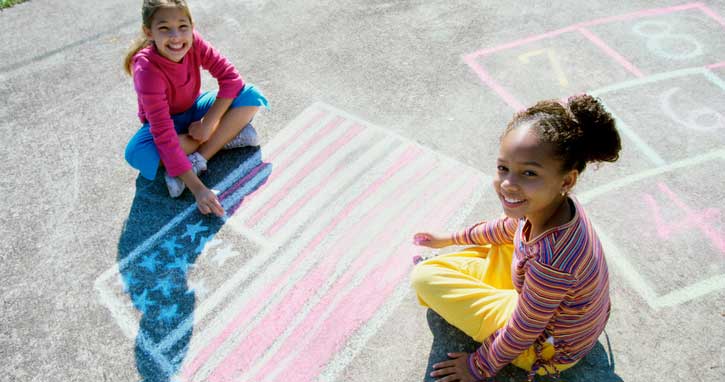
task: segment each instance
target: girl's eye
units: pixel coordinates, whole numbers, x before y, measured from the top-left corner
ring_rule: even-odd
[[[523,174],[528,177],[532,177],[538,175],[535,172],[527,170],[528,171],[524,171]]]
[[[159,30],[162,31],[166,31],[169,29],[166,27],[160,27]]]
[[[182,30],[187,30],[188,28],[188,26],[186,25],[181,25],[180,28]]]
[[[500,172],[504,172],[508,170],[505,166],[499,165],[498,164],[497,169]]]

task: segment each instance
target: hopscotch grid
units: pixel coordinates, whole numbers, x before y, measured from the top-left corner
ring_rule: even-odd
[[[321,324],[326,322],[337,306],[340,301],[345,301],[344,297],[358,287],[360,283],[371,275],[371,270],[376,268],[385,263],[385,260],[389,258],[388,253],[384,251],[375,251],[374,260],[364,264],[364,270],[360,272],[356,272],[351,282],[342,284],[338,282],[342,289],[339,293],[334,294],[330,303],[324,305],[324,309],[319,319],[315,322],[314,329],[305,333],[305,337],[301,340],[306,344],[320,329]],[[410,230],[419,225],[423,221],[426,216],[436,212],[438,208],[434,208],[430,211],[426,211],[419,209],[414,209],[413,215],[417,217],[408,221],[405,227],[410,226]],[[451,187],[450,193],[438,192],[433,198],[431,204],[445,208],[446,202],[452,194],[455,195],[458,191],[459,187]],[[285,358],[281,361],[276,363],[276,372],[280,372],[284,369],[286,364],[292,362],[302,349],[297,345],[297,350],[290,353],[285,353]],[[431,200],[430,196],[416,193],[416,196],[404,210],[414,208],[427,200]],[[389,253],[400,253],[399,249],[406,244],[403,240],[395,243]],[[475,184],[475,181],[464,178],[457,180],[461,183]],[[276,377],[275,373],[267,374],[266,380]],[[391,233],[383,231],[382,234],[387,236]],[[441,184],[447,184],[441,181],[438,185],[442,188]],[[302,317],[299,321],[304,321],[307,317]],[[292,328],[288,331],[292,332],[297,328]],[[329,294],[326,290],[325,297]],[[402,256],[407,260],[408,256]],[[372,247],[374,250],[378,247]]]
[[[284,276],[279,277],[291,280],[279,290],[275,291],[273,300],[267,303],[263,309],[245,329],[245,333],[252,331],[254,327],[258,326],[263,317],[267,315],[272,311],[279,308],[279,303],[300,280],[308,276],[310,272],[314,272],[317,262],[327,260],[311,256],[304,264],[300,265],[300,270],[296,272],[291,276]],[[355,210],[364,214],[357,219],[353,213],[349,218],[348,227],[357,229],[349,229],[345,226],[340,226],[338,230],[347,232],[346,239],[354,232],[358,233],[374,227],[364,224],[371,216],[369,211],[373,211],[377,209],[379,205],[385,205],[390,204],[390,198],[382,197],[376,205],[369,208],[361,206]],[[385,196],[390,195],[396,195],[398,191],[402,191],[411,179],[402,177],[393,179],[387,183],[389,189],[382,191],[381,195]],[[334,239],[336,240],[328,240],[326,244],[332,245],[332,248],[322,247],[310,253],[328,253],[334,250],[343,250],[348,253],[356,253],[356,247],[348,247],[342,248],[341,244],[347,240]],[[426,166],[422,163],[414,164],[411,165],[419,167],[419,173],[425,170]],[[246,339],[247,335],[240,335],[236,337],[241,340]],[[360,242],[355,245],[365,246],[365,242]],[[416,167],[409,167],[409,171],[414,171]],[[387,213],[395,213],[395,210],[388,210]],[[406,193],[410,193],[411,190],[404,189]],[[227,355],[226,360],[233,355]],[[235,350],[230,354],[236,354]],[[234,345],[239,348],[239,344]]]
[[[490,48],[484,48],[474,52],[465,55],[465,57],[476,58],[488,55],[496,52],[513,48],[544,39],[558,36],[562,34],[575,31],[578,29],[621,21],[641,18],[658,16],[692,9],[699,9],[715,20],[721,22],[722,19],[714,12],[701,3],[691,3],[685,5],[661,8],[655,8],[643,10],[621,15],[605,17],[584,22],[576,23],[562,28],[536,35],[531,36],[500,45]]]
[[[725,26],[725,20],[702,3],[691,3],[686,5],[662,8],[657,8],[639,11],[623,15],[613,16],[575,24],[559,29],[541,34],[532,36],[490,48],[485,48],[472,53],[463,55],[463,60],[479,78],[484,84],[488,86],[514,110],[521,110],[526,107],[510,92],[484,69],[478,59],[498,52],[529,44],[541,40],[556,37],[562,34],[577,31],[586,37],[590,42],[636,77],[642,77],[643,73],[621,54],[610,47],[590,31],[587,27],[640,18],[658,16],[671,13],[694,9],[700,10],[712,19]],[[716,68],[725,63],[719,63],[706,66],[709,68]]]
[[[353,256],[346,256],[343,260],[338,261],[332,275],[326,279],[324,283],[304,306],[282,335],[277,338],[274,345],[269,348],[266,357],[260,359],[259,365],[266,364],[270,356],[274,354],[278,348],[285,344],[290,336],[308,317],[309,312],[319,307],[320,302],[324,300],[335,287],[341,284],[345,277],[350,272],[349,265],[359,262],[360,258],[365,256],[373,248],[377,248],[379,240],[373,239],[366,243],[362,242],[355,248],[349,251]],[[415,212],[415,208],[426,196],[421,191],[428,189],[436,183],[435,177],[429,176],[425,183],[418,183],[416,189],[406,190],[405,198],[396,198],[395,210],[386,211],[385,224],[368,225],[365,237],[386,237],[391,235],[390,231],[386,229],[387,223],[404,219],[410,211]],[[367,275],[368,271],[379,263],[381,257],[387,257],[391,251],[380,250],[376,253],[370,260],[361,270],[355,271],[356,277],[350,283],[346,284],[348,288],[356,287],[361,278]],[[327,307],[332,308],[336,306],[335,301]],[[256,370],[252,369],[248,373],[253,376]],[[424,171],[426,166],[422,166]]]

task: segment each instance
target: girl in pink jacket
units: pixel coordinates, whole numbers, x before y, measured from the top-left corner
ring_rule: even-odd
[[[221,149],[258,145],[257,135],[250,122],[260,106],[269,107],[266,99],[252,84],[246,84],[232,64],[196,32],[189,8],[185,0],[144,0],[142,8],[143,35],[135,41],[125,59],[125,69],[133,78],[138,100],[138,115],[143,125],[128,143],[125,153],[126,160],[147,179],[154,180],[160,163],[166,168],[165,179],[170,195],[177,198],[187,186],[195,197],[199,211],[204,214],[212,213],[223,217],[224,211],[215,194],[200,181],[198,175],[205,170],[207,161]],[[218,82],[218,91],[200,93],[201,81],[200,67],[206,69]]]

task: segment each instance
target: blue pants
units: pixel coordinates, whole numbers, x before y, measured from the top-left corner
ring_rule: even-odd
[[[128,143],[125,150],[125,159],[132,167],[138,169],[143,177],[150,180],[155,178],[159,165],[160,157],[152,136],[150,132],[150,125],[146,121]],[[171,116],[177,134],[184,134],[188,132],[188,128],[191,123],[200,120],[209,110],[216,99],[217,91],[210,91],[202,94],[197,98],[192,107],[185,111]],[[268,101],[257,88],[250,84],[246,84],[232,103],[229,109],[244,106],[263,106],[269,110]]]

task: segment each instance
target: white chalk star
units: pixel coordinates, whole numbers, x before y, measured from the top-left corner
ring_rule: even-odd
[[[229,244],[221,249],[216,251],[216,252],[212,259],[216,264],[218,266],[223,266],[227,259],[240,255],[240,253],[236,251],[235,252]]]

